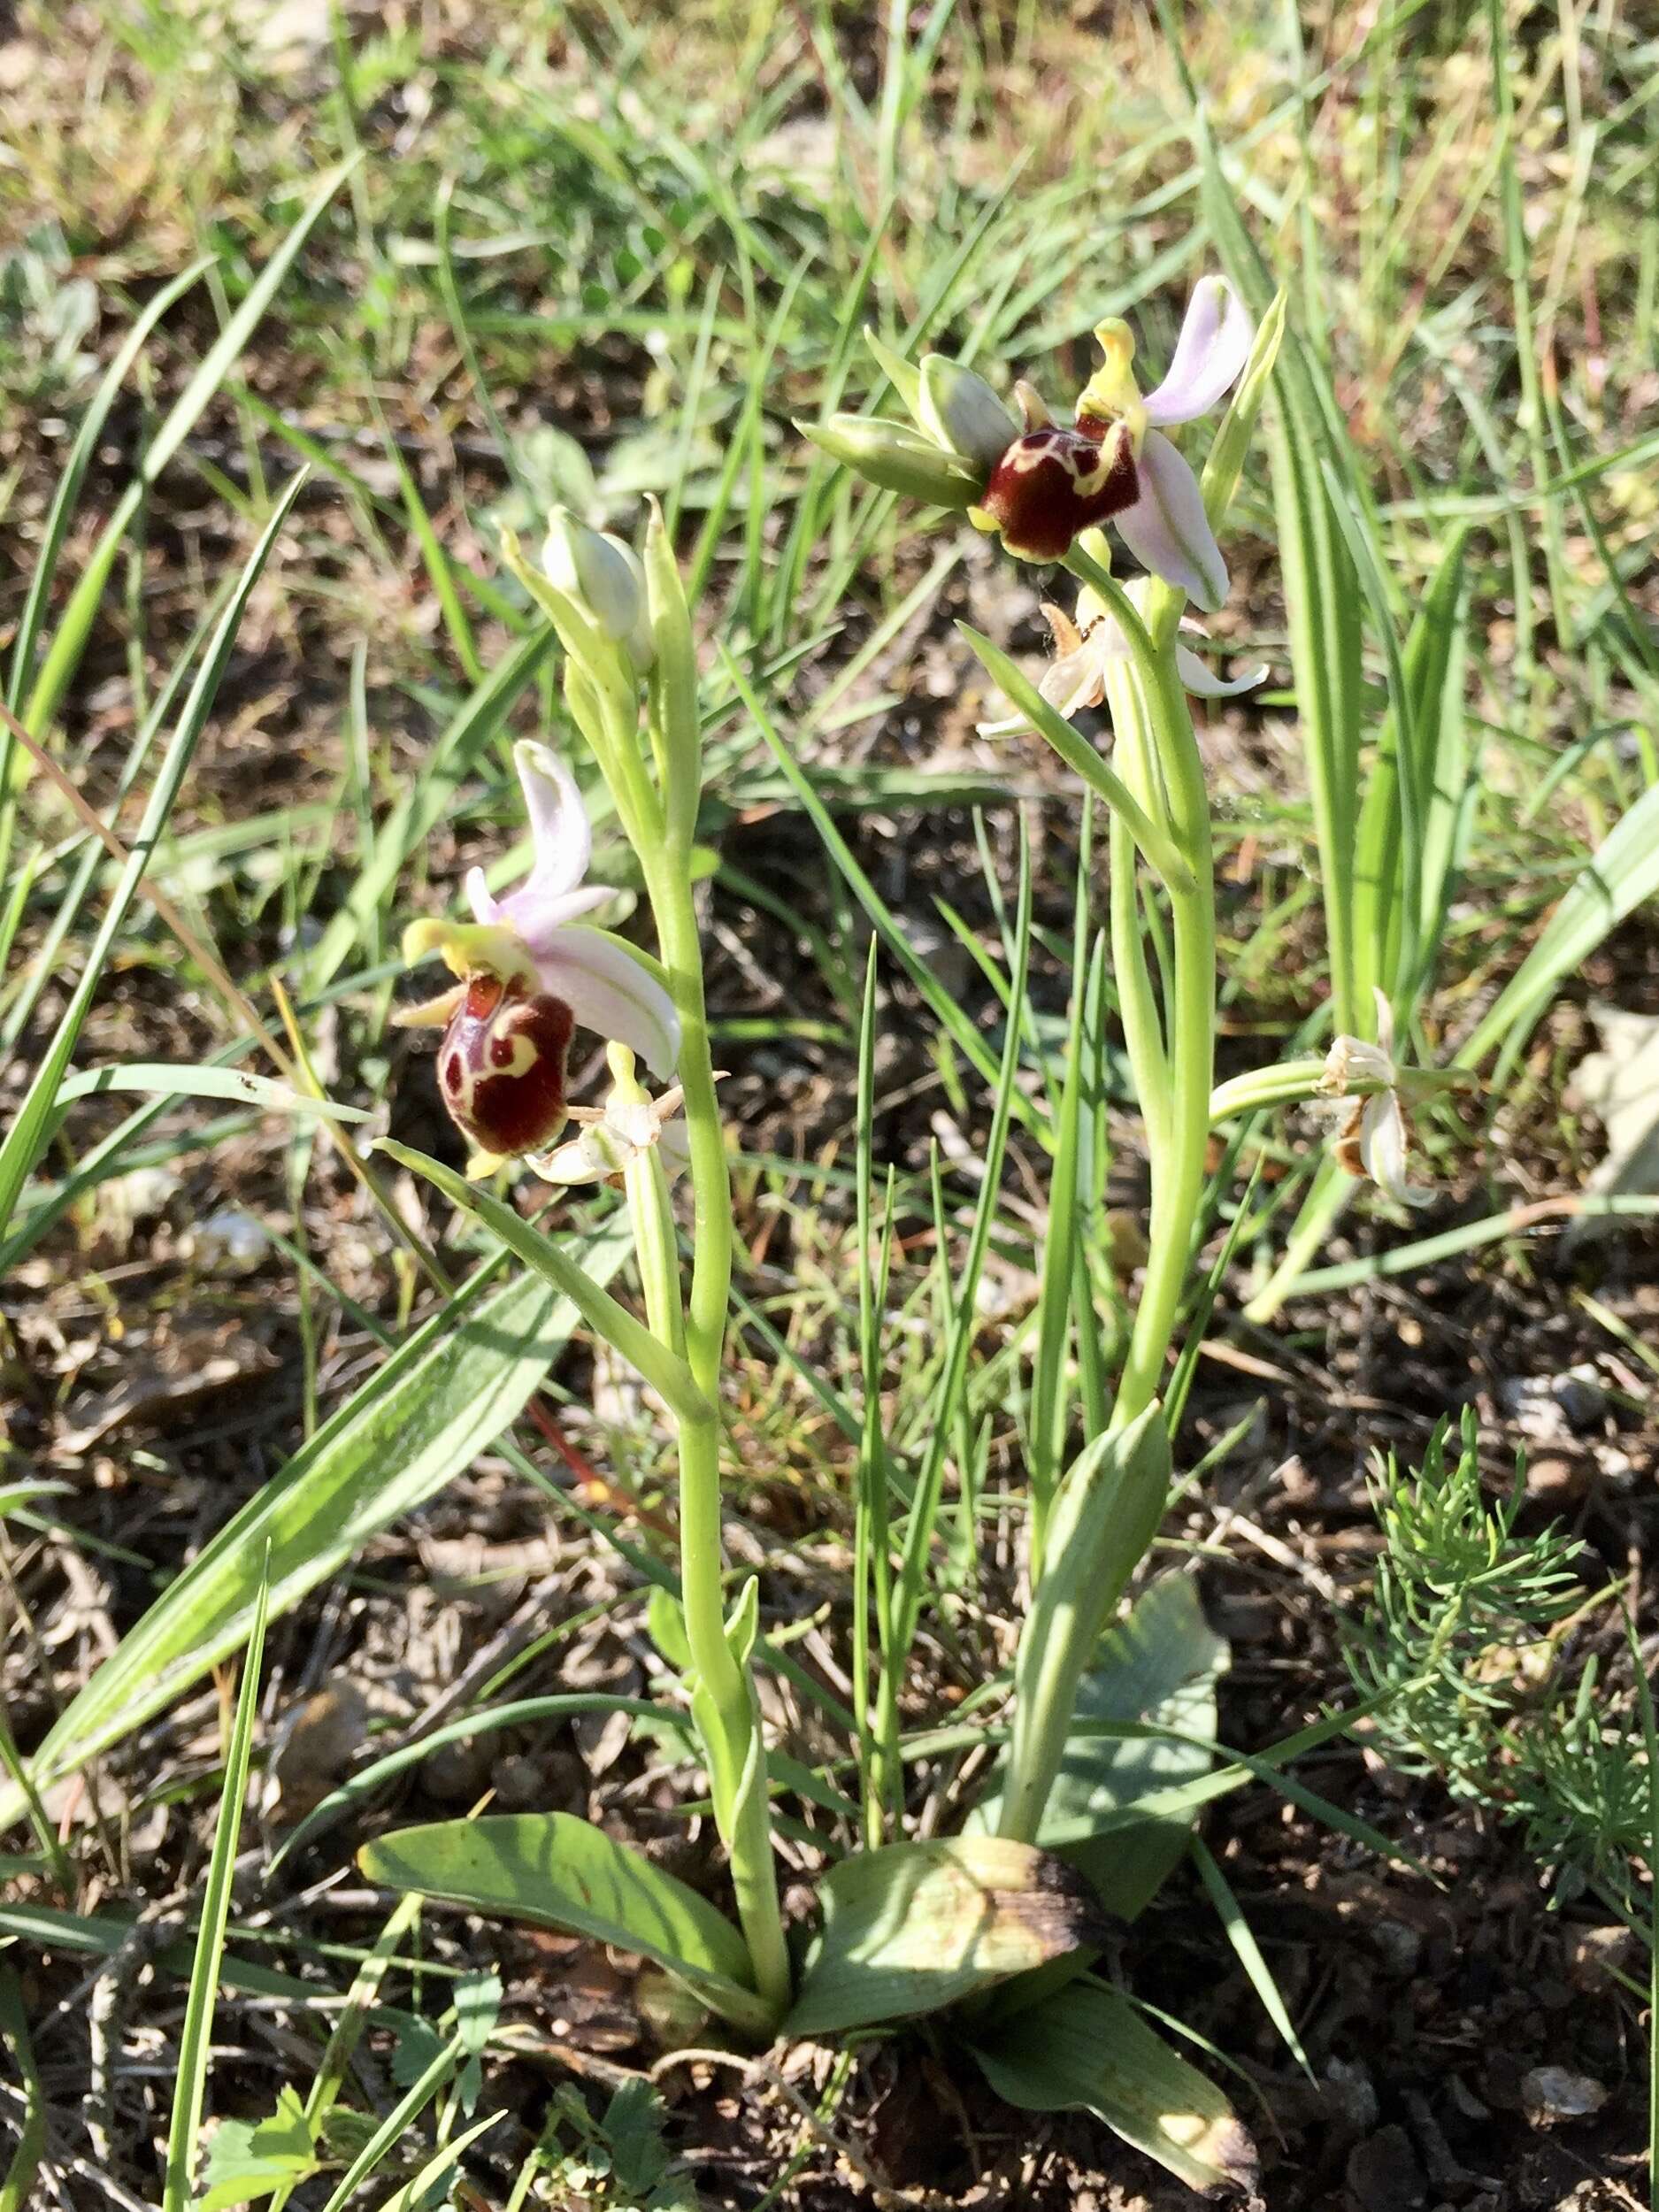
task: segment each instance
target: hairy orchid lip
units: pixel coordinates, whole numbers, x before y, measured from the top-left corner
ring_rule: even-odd
[[[1131,507],[1140,494],[1133,442],[1126,433],[1108,436],[1110,426],[1102,426],[1100,435],[1053,426],[1029,431],[1009,446],[993,472],[980,506],[1010,553],[1026,560],[1049,562],[1063,559],[1079,532]]]
[[[574,1022],[571,1009],[550,993],[532,991],[518,978],[480,973],[469,977],[442,1037],[438,1056],[438,1082],[446,1108],[457,1126],[483,1153],[508,1159],[542,1149],[553,1141],[567,1120],[566,1069]]]

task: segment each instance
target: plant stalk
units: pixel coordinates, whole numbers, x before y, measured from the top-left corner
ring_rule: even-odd
[[[764,1750],[753,1683],[728,1642],[723,1604],[724,1569],[719,1482],[721,1434],[719,1386],[726,1330],[733,1240],[729,1166],[709,1041],[700,938],[687,852],[678,840],[655,853],[641,852],[669,988],[681,1025],[679,1078],[683,1089],[694,1208],[692,1277],[683,1325],[685,1356],[711,1412],[705,1420],[678,1419],[681,1593],[687,1640],[712,1724],[705,1745],[718,1820],[730,1858],[734,1891],[759,1992],[781,2015],[790,2001],[791,1978],[772,1852]]]

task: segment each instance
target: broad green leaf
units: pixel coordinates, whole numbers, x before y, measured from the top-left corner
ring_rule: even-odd
[[[1194,2189],[1255,2189],[1257,2168],[1255,2147],[1222,2092],[1169,2047],[1120,1993],[1094,1981],[1074,1983],[973,2042],[974,2054],[996,2094],[1020,2109],[1041,2112],[1081,2108],[1092,2111],[1117,2133]]]
[[[526,1275],[491,1290],[487,1268],[423,1326],[215,1536],[99,1668],[51,1729],[31,1763],[37,1786],[44,1789],[127,1735],[245,1640],[251,1622],[264,1547],[270,1545],[271,1612],[277,1617],[345,1564],[373,1533],[419,1506],[472,1463],[518,1414],[576,1325],[576,1310],[538,1276]],[[612,1225],[595,1233],[581,1249],[588,1275],[603,1280],[619,1265],[630,1241],[625,1226]],[[21,1801],[12,1793],[0,1800],[0,1827],[18,1817]]]
[[[228,2212],[228,2208],[250,2203],[308,2178],[319,2170],[315,2129],[295,2089],[286,2084],[279,2092],[276,2113],[261,2122],[220,2121],[211,2133],[194,2212]]]
[[[1151,1585],[1125,1619],[1106,1632],[1080,1682],[1073,1706],[1073,1726],[1053,1784],[1037,1840],[1044,1848],[1061,1852],[1088,1878],[1108,1911],[1133,1920],[1156,1892],[1185,1849],[1193,1818],[1152,1818],[1139,1826],[1122,1826],[1121,1814],[1152,1792],[1171,1788],[1210,1771],[1212,1755],[1204,1747],[1217,1731],[1216,1679],[1227,1667],[1227,1646],[1209,1627],[1191,1578],[1170,1574]],[[1002,1771],[990,1793],[973,1810],[972,1827],[995,1827],[1002,1802]],[[1194,1741],[1153,1734],[1114,1735],[1112,1724],[1149,1723]]]
[[[176,2084],[165,2152],[163,2212],[185,2212],[190,2200],[211,2049],[214,2008],[220,1975],[250,1769],[269,1597],[268,1553],[261,1547],[253,1615],[228,1749],[178,2055]]]
[[[1624,814],[1567,890],[1524,962],[1455,1058],[1457,1066],[1477,1067],[1501,1041],[1503,1048],[1495,1080],[1502,1080],[1563,976],[1581,967],[1614,928],[1642,902],[1659,894],[1659,785],[1655,785]]]
[[[513,1919],[560,1929],[645,1956],[687,1982],[712,2009],[752,2033],[769,2034],[774,2024],[770,2009],[754,1990],[747,1949],[737,1928],[696,1892],[589,1823],[563,1813],[535,1813],[436,1823],[396,1832],[365,1846],[358,1855],[360,1870],[373,1881]]]
[[[981,1836],[896,1843],[858,1854],[833,1867],[819,1886],[825,1924],[808,1956],[795,2004],[783,2024],[787,2035],[816,2037],[884,2024],[939,2009],[1101,1939],[1105,1925],[1096,1901],[1076,1872],[1048,1854],[1007,1838]]]

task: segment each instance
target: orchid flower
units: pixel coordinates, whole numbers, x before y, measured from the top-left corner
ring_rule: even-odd
[[[967,514],[976,526],[998,534],[1014,557],[1035,562],[1061,562],[1081,530],[1111,520],[1142,565],[1213,613],[1225,600],[1228,578],[1194,472],[1164,432],[1212,411],[1236,383],[1248,360],[1256,334],[1249,312],[1229,282],[1218,275],[1202,278],[1193,291],[1166,377],[1143,397],[1133,376],[1134,335],[1120,319],[1103,321],[1094,333],[1106,357],[1080,395],[1071,426],[1056,423],[1032,386],[1015,386],[1022,419],[1017,419],[989,384],[963,365],[933,354],[914,367],[869,342],[911,415],[913,425],[842,413],[818,426],[799,426],[819,447],[877,484]]]
[[[671,1179],[685,1170],[689,1161],[688,1133],[681,1114],[682,1093],[677,1086],[655,1099],[611,1097],[603,1109],[571,1108],[570,1118],[583,1125],[579,1136],[534,1159],[534,1169],[547,1181],[565,1184],[601,1181],[621,1186],[627,1170],[656,1147]]]
[[[1168,373],[1153,391],[1141,399],[1133,373],[1134,337],[1123,322],[1103,322],[1094,333],[1107,357],[1078,403],[1079,428],[1124,426],[1134,450],[1137,478],[1136,498],[1111,518],[1119,535],[1145,569],[1183,590],[1202,607],[1213,613],[1225,601],[1228,587],[1227,569],[1207,518],[1202,494],[1192,468],[1164,431],[1212,412],[1235,384],[1248,361],[1256,334],[1248,309],[1225,278],[1210,275],[1197,283],[1186,312]]]
[[[1401,1094],[1431,1080],[1431,1071],[1413,1077],[1394,1061],[1394,1013],[1384,993],[1375,992],[1378,1027],[1376,1044],[1341,1034],[1333,1043],[1318,1087],[1325,1097],[1348,1101],[1333,1147],[1339,1163],[1352,1176],[1368,1178],[1394,1203],[1415,1209],[1432,1202],[1434,1191],[1407,1182],[1407,1166],[1410,1136]]]
[[[1061,561],[1079,531],[1110,519],[1144,567],[1185,592],[1210,612],[1220,608],[1228,590],[1227,569],[1206,516],[1202,494],[1190,466],[1163,431],[1211,411],[1236,381],[1248,360],[1256,333],[1249,314],[1226,279],[1202,279],[1187,308],[1168,375],[1143,398],[1132,372],[1135,341],[1126,323],[1102,321],[1094,334],[1106,357],[1079,396],[1071,428],[1056,425],[1032,387],[1017,386],[1026,429],[999,457],[972,520],[998,533],[1015,557],[1037,561]]]
[[[1187,308],[1167,376],[1143,398],[1133,373],[1135,338],[1122,320],[1104,320],[1094,333],[1106,357],[1079,398],[1073,428],[1056,426],[1030,387],[1018,387],[1027,427],[996,465],[975,520],[999,531],[1009,551],[1029,560],[1062,560],[1079,531],[1110,518],[1141,564],[1213,613],[1225,600],[1229,580],[1194,472],[1163,431],[1210,412],[1236,382],[1249,357],[1256,334],[1248,311],[1225,279],[1213,275],[1199,281]]]
[[[1121,626],[1092,587],[1085,587],[1078,598],[1075,621],[1055,604],[1043,603],[1042,611],[1053,634],[1057,655],[1038,685],[1041,695],[1068,720],[1086,707],[1099,707],[1105,701],[1107,665],[1131,658],[1129,645]],[[1210,698],[1235,697],[1262,683],[1270,672],[1265,665],[1256,664],[1231,680],[1217,676],[1191,649],[1178,642],[1175,653],[1177,672],[1185,689],[1195,695]],[[1125,590],[1137,612],[1144,612],[1148,594],[1146,580],[1135,580]],[[1184,618],[1181,628],[1202,634],[1202,625]]]
[[[475,1172],[549,1146],[567,1119],[566,1067],[572,1035],[578,1025],[629,1046],[664,1080],[672,1075],[680,1049],[680,1023],[668,993],[628,947],[578,920],[611,895],[604,887],[586,884],[592,836],[579,790],[565,766],[542,745],[523,741],[514,750],[530,824],[534,861],[525,882],[503,899],[491,895],[482,868],[470,871],[465,887],[475,919],[470,926],[430,918],[411,923],[404,935],[404,958],[412,963],[438,952],[461,981],[452,991],[397,1017],[402,1025],[442,1027],[438,1068],[440,1089],[451,1117],[480,1149]]]

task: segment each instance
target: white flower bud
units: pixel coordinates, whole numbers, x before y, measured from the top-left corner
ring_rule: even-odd
[[[636,668],[645,671],[654,657],[642,568],[632,548],[614,534],[594,532],[562,507],[552,511],[542,557],[544,570],[551,584],[588,612],[608,638],[626,647]]]

